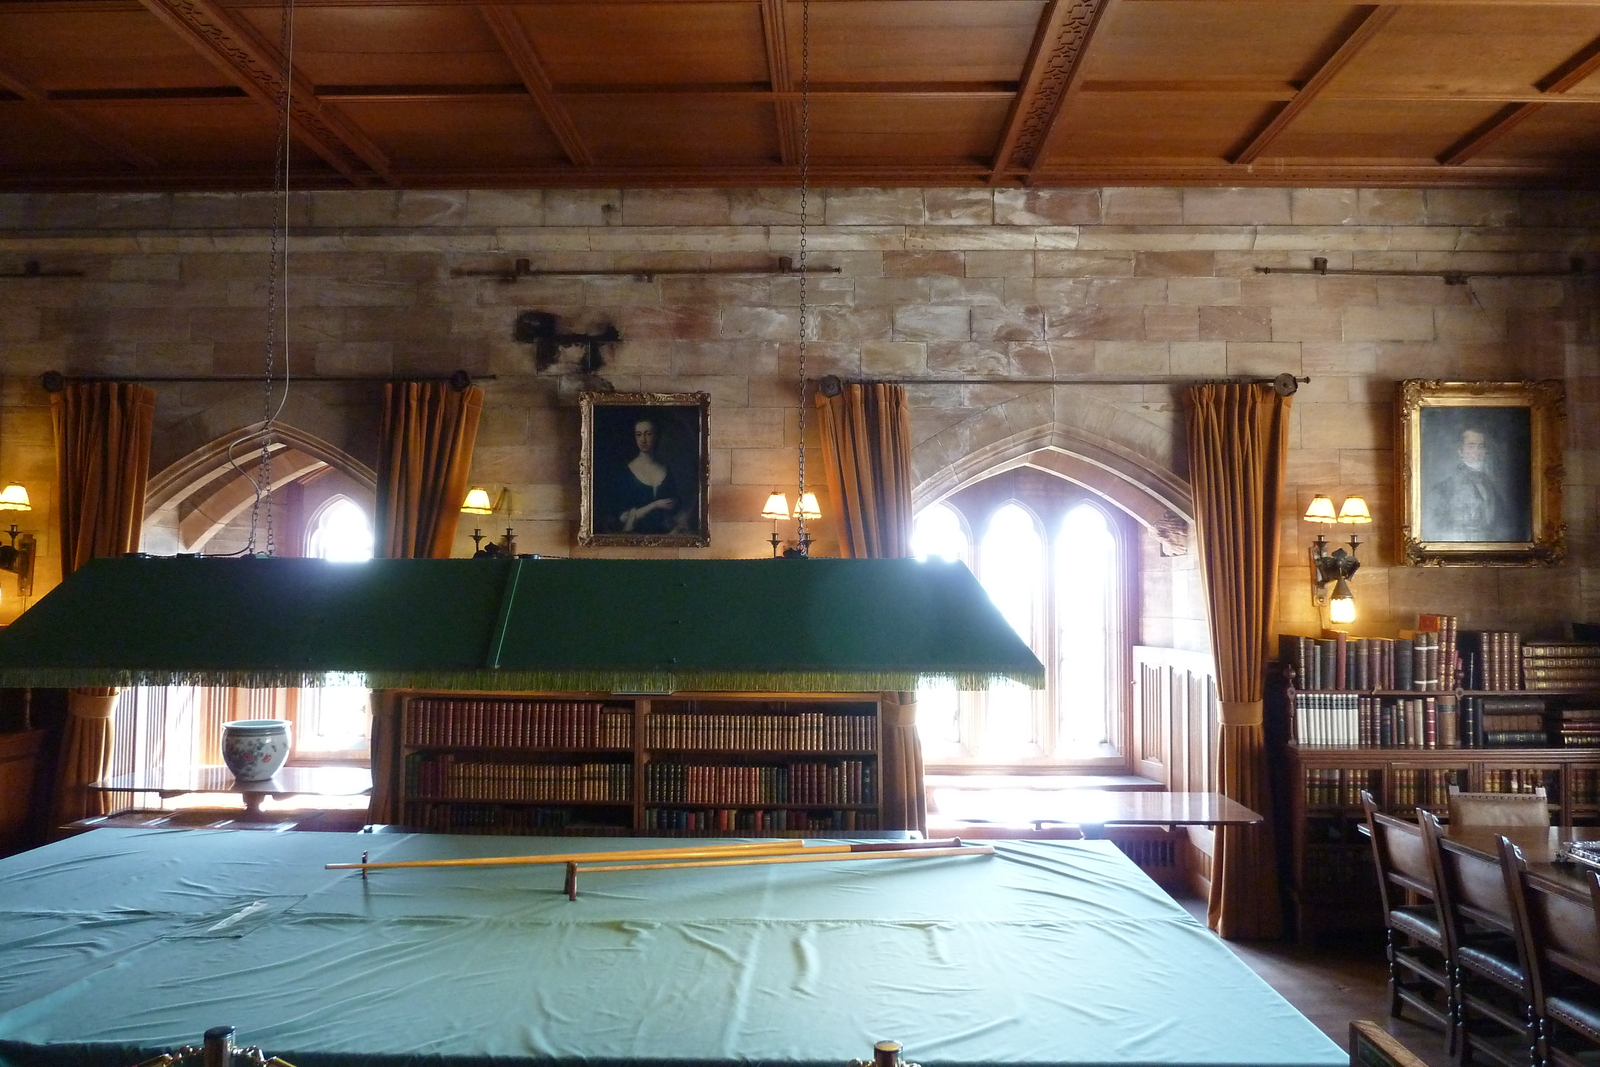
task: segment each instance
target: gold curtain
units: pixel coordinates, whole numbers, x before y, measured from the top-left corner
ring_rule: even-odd
[[[109,382],[72,383],[51,397],[58,480],[62,575],[63,579],[93,557],[117,557],[138,547],[143,517],[155,404],[155,391],[141,385]]]
[[[63,579],[92,558],[118,556],[137,549],[141,534],[155,406],[155,391],[135,383],[89,382],[71,384],[51,397],[58,484],[58,509]],[[69,712],[58,757],[53,814],[58,825],[110,811],[107,794],[88,791],[87,785],[106,776],[111,766],[113,738],[112,715],[117,700],[117,689],[89,688],[69,691]]]
[[[904,386],[884,383],[848,383],[838,397],[827,397],[818,392],[814,399],[819,410],[824,463],[832,487],[841,555],[846,558],[898,558],[910,555],[912,478],[910,456],[909,408]]]
[[[457,393],[444,382],[398,382],[385,385],[377,470],[375,548],[383,558],[447,558],[451,555],[462,502],[465,496],[484,393],[475,385]],[[398,750],[398,703],[393,693],[374,692],[370,747],[373,790],[368,815],[372,822],[391,823],[400,819],[396,798],[400,768]]]
[[[1273,623],[1279,543],[1278,514],[1285,466],[1290,399],[1278,396],[1268,384],[1210,384],[1187,390],[1188,439],[1198,547],[1222,705],[1218,750],[1218,790],[1265,817],[1265,823],[1249,827],[1218,827],[1207,919],[1219,935],[1230,938],[1273,938],[1281,935],[1282,922],[1272,827],[1271,792],[1263,725],[1263,672]]]
[[[910,555],[912,484],[908,402],[903,386],[883,383],[849,383],[837,398],[817,394],[825,469],[830,484],[841,553],[845,558],[896,558]],[[886,829],[926,830],[926,807],[921,749],[915,721],[916,702],[914,693],[885,693],[880,696],[883,824]]]
[[[383,558],[447,558],[451,555],[461,504],[466,492],[483,395],[480,387],[472,386],[457,393],[446,382],[400,382],[386,384],[376,481],[376,553]]]
[[[67,720],[58,765],[53,813],[55,826],[64,826],[79,819],[106,814],[112,810],[109,794],[87,789],[87,785],[104,777],[109,771],[113,754],[113,715],[118,699],[118,690],[114,688],[78,688],[69,691]]]

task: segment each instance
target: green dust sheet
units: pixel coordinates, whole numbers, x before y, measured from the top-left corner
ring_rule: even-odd
[[[995,856],[583,874],[576,902],[562,894],[563,867],[408,869],[360,873],[324,870],[325,862],[436,858],[673,845],[671,841],[196,831],[101,830],[0,861],[0,1063],[124,1066],[232,1024],[241,1044],[257,1045],[301,1067],[356,1063],[767,1064],[840,1066],[892,1038],[925,1067],[994,1064],[1344,1065],[1346,1055],[1106,842],[998,842]]]

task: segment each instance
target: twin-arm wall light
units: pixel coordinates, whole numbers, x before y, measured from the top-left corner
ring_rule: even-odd
[[[13,523],[3,532],[9,539],[9,543],[0,547],[0,569],[17,574],[19,596],[31,596],[33,570],[36,542],[34,534],[21,532],[17,524]],[[28,512],[33,509],[25,486],[12,482],[0,490],[0,511]]]
[[[496,497],[491,501],[488,490],[483,487],[475,486],[470,488],[460,508],[462,513],[476,515],[506,514],[509,518],[512,512],[512,498],[508,487],[502,487]],[[480,528],[474,528],[472,535],[475,545],[474,558],[487,557],[508,557],[516,554],[514,531],[509,525],[503,537],[497,542],[491,541],[487,547],[483,546],[484,535]]]
[[[1352,532],[1347,553],[1343,547],[1329,551],[1326,536],[1319,534],[1311,546],[1313,601],[1318,607],[1327,604],[1330,624],[1346,624],[1355,621],[1355,603],[1349,581],[1361,566],[1357,557],[1360,541]],[[1357,496],[1347,497],[1336,512],[1330,497],[1318,493],[1312,500],[1303,517],[1305,521],[1324,524],[1368,524],[1373,520],[1364,498]]]
[[[784,555],[808,556],[811,542],[809,535],[805,530],[804,522],[820,519],[820,511],[815,493],[808,491],[801,494],[791,516],[800,522],[798,536],[794,547],[783,551]],[[786,495],[775,490],[769,495],[760,517],[773,519],[773,530],[770,540],[775,558],[779,555],[782,542],[779,536],[777,526],[778,521],[789,519],[791,515]]]

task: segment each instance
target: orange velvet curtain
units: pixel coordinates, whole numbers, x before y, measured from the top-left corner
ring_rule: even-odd
[[[825,468],[831,486],[841,553],[845,558],[892,558],[909,556],[912,521],[909,407],[903,386],[881,383],[848,383],[836,398],[817,394]],[[882,813],[884,829],[926,829],[926,805],[921,747],[916,728],[916,694],[899,692],[880,695],[882,743]]]
[[[377,555],[386,558],[448,558],[452,552],[461,503],[465,497],[483,397],[481,388],[473,386],[458,392],[444,382],[396,382],[385,385],[376,477],[375,544]],[[393,693],[375,692],[371,736],[372,797],[368,817],[379,824],[398,821],[397,786],[400,770],[398,706]]]
[[[139,547],[147,482],[155,402],[155,391],[135,383],[88,382],[71,384],[51,397],[58,482],[58,508],[63,579],[92,558],[118,556]],[[69,711],[58,761],[53,814],[58,825],[110,811],[108,795],[87,790],[86,786],[109,773],[112,754],[112,714],[118,697],[116,688],[73,689],[69,694]]]
[[[1218,752],[1218,790],[1265,817],[1265,823],[1249,827],[1219,827],[1216,836],[1208,917],[1210,926],[1223,937],[1243,939],[1280,937],[1282,922],[1272,827],[1271,791],[1263,725],[1263,674],[1273,623],[1279,543],[1278,516],[1286,456],[1290,399],[1261,384],[1213,384],[1191,387],[1186,394],[1190,464],[1198,546],[1222,705]]]
[[[446,382],[396,382],[385,385],[376,482],[376,552],[382,558],[448,558],[452,551],[461,504],[465,496],[484,393],[478,386],[455,392]]]

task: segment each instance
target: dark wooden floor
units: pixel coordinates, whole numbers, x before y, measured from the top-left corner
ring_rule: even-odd
[[[1370,1019],[1383,1026],[1430,1067],[1448,1067],[1442,1031],[1410,1014],[1400,1020],[1389,1018],[1383,945],[1380,938],[1343,940],[1305,947],[1290,941],[1266,942],[1224,942],[1254,971],[1342,1047],[1346,1047],[1349,1022],[1354,1019]],[[1204,923],[1205,902],[1196,898],[1180,898],[1180,903]]]

